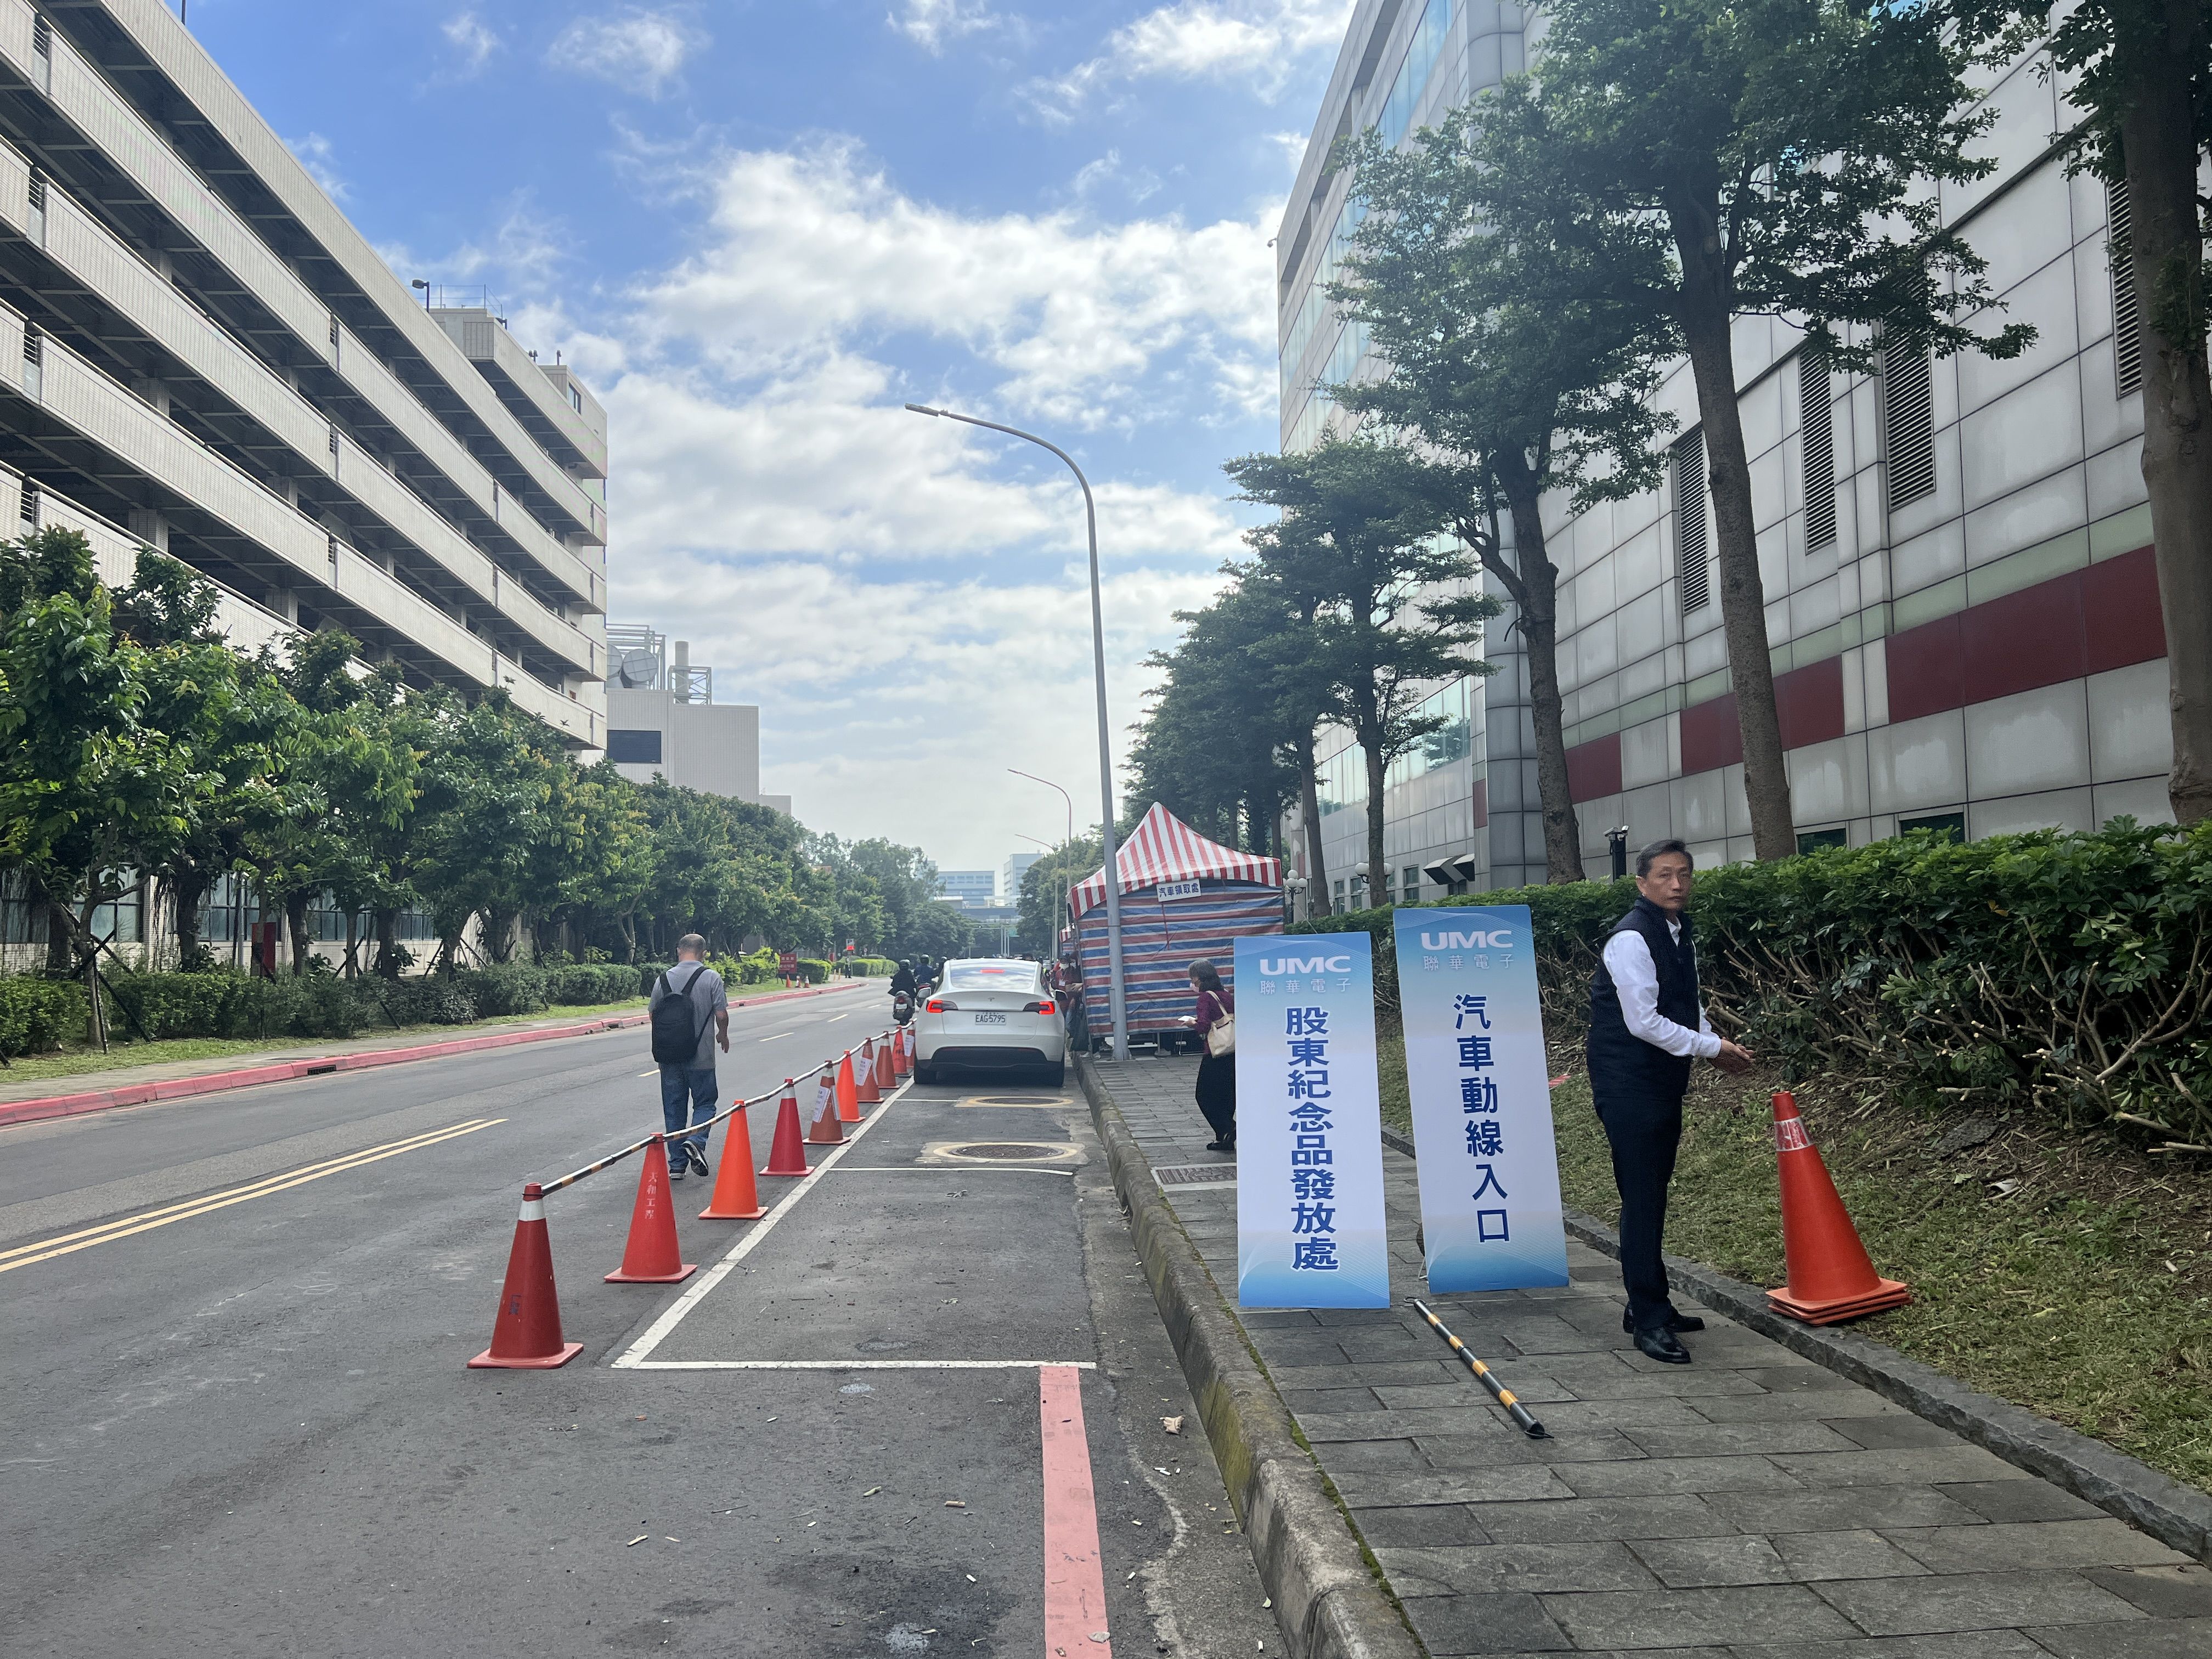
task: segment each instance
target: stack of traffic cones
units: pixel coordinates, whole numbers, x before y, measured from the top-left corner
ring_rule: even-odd
[[[1912,1299],[1907,1285],[1879,1277],[1818,1152],[1811,1143],[1791,1093],[1778,1091],[1772,1099],[1789,1284],[1784,1288],[1768,1291],[1770,1304],[1775,1310],[1816,1325],[1830,1324],[1905,1304]]]

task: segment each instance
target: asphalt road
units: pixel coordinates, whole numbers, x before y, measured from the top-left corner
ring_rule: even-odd
[[[611,1286],[636,1190],[634,1159],[553,1196],[547,1207],[566,1334],[585,1353],[557,1372],[468,1371],[464,1362],[488,1342],[522,1181],[557,1176],[658,1125],[645,1034],[632,1030],[0,1130],[0,1630],[9,1655],[514,1655],[641,1650],[751,1655],[1053,1654],[1045,1639],[1047,1554],[1081,1531],[1062,1480],[1047,1501],[1045,1427],[1087,1449],[1110,1638],[1084,1651],[1211,1656],[1282,1651],[1078,1100],[996,1080],[916,1088],[871,1115],[857,1140],[806,1182],[762,1181],[773,1222],[698,1222],[708,1182],[677,1188],[684,1255],[703,1272],[682,1286]],[[761,1093],[883,1024],[883,1000],[868,991],[738,1011],[720,1074],[724,1097]],[[1039,1161],[960,1154],[974,1144],[1028,1145]],[[764,1162],[772,1114],[760,1113],[753,1150]]]

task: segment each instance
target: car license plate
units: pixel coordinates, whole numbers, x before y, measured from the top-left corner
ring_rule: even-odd
[[[1002,1012],[979,1012],[974,1015],[974,1024],[978,1026],[991,1025],[998,1025],[1002,1026],[1007,1024],[1007,1016]]]

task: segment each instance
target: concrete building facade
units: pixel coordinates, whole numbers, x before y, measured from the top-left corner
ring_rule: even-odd
[[[2037,343],[2017,360],[1891,358],[1872,374],[1825,373],[1788,320],[1747,317],[1735,329],[1740,409],[1748,443],[1767,622],[1800,845],[1860,844],[1920,825],[1974,836],[2044,825],[2088,830],[2118,814],[2164,820],[2170,748],[2163,635],[2140,455],[2142,415],[2134,295],[2112,277],[2107,237],[2125,205],[2094,179],[2069,179],[2051,138],[2076,118],[2030,57],[1979,84],[1996,121],[1978,148],[1997,165],[1987,179],[1937,190],[1942,217],[1990,262],[1989,285],[2005,309],[1976,320],[1985,333],[2010,320],[2035,325]],[[1680,835],[1705,863],[1752,855],[1694,387],[1678,362],[1656,395],[1675,420],[1662,489],[1576,515],[1563,495],[1545,505],[1550,556],[1559,574],[1559,654],[1570,764],[1586,866],[1602,873],[1609,830],[1625,827],[1630,844]],[[1340,324],[1322,294],[1359,217],[1324,158],[1335,136],[1374,125],[1393,141],[1522,66],[1541,12],[1486,0],[1361,0],[1354,13],[1278,240],[1285,448],[1301,448],[1344,422],[1316,385],[1382,371],[1357,326]],[[1444,730],[1393,769],[1385,805],[1392,892],[1371,902],[1542,881],[1545,872],[1526,668],[1510,605],[1487,633],[1493,676],[1434,690]],[[1324,741],[1322,848],[1334,897],[1364,902],[1364,765],[1341,732]]]
[[[497,685],[579,750],[604,742],[606,422],[590,392],[565,368],[542,370],[483,303],[429,308],[377,255],[161,0],[0,0],[0,534],[61,522],[91,534],[109,580],[125,580],[139,544],[166,550],[214,579],[226,592],[225,618],[244,647],[293,628],[339,625],[416,682],[474,691]]]
[[[607,756],[623,775],[641,784],[659,775],[676,786],[769,806],[789,815],[790,796],[764,796],[760,790],[760,711],[757,706],[716,702],[711,667],[690,663],[689,641],[670,640],[647,627],[617,624],[608,629],[611,668],[606,693],[608,708]]]

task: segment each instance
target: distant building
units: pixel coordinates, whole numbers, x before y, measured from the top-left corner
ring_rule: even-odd
[[[1000,890],[1008,904],[1018,904],[1024,873],[1043,855],[1034,852],[1016,852],[1009,855],[1000,871]]]
[[[996,872],[986,870],[939,871],[939,897],[957,902],[964,908],[990,908],[996,898]]]
[[[607,756],[623,776],[643,784],[659,774],[674,785],[790,811],[790,796],[763,797],[759,777],[759,711],[757,706],[714,702],[713,669],[690,664],[689,641],[673,641],[646,626],[613,625],[609,629]]]

